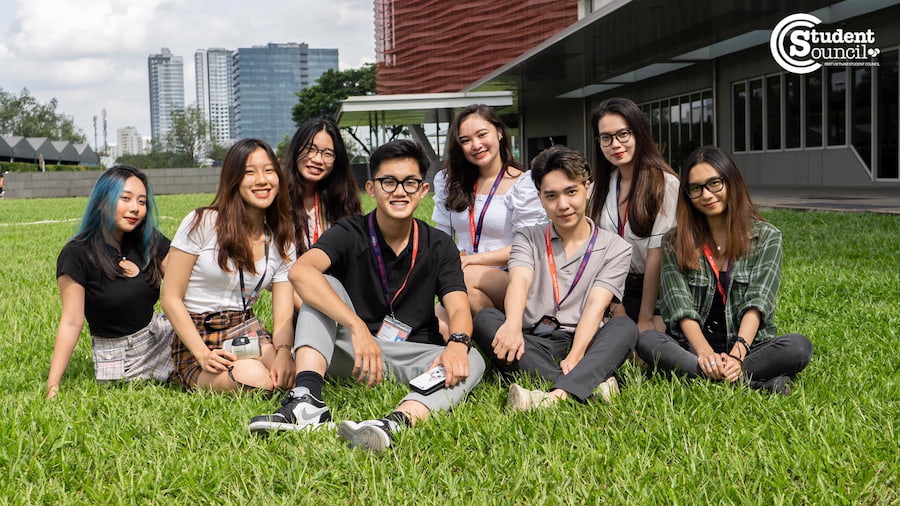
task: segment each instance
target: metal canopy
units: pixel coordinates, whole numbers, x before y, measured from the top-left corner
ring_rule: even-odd
[[[414,125],[430,123],[449,123],[452,119],[455,110],[473,104],[485,104],[502,112],[502,108],[514,105],[513,91],[491,91],[489,92],[473,92],[387,95],[353,96],[342,101],[337,114],[337,124],[342,127],[388,125]]]

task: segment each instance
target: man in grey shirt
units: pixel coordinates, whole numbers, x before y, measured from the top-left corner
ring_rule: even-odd
[[[554,146],[543,152],[533,161],[531,175],[551,224],[521,228],[515,235],[509,261],[510,280],[504,303],[506,315],[495,309],[485,309],[475,316],[473,339],[494,365],[503,372],[528,371],[555,382],[549,392],[527,390],[515,383],[510,386],[508,405],[511,409],[526,410],[550,405],[571,397],[582,403],[596,391],[607,403],[619,392],[614,374],[636,342],[638,329],[628,317],[617,317],[603,324],[603,316],[614,297],[621,299],[631,257],[631,246],[621,238],[596,226],[585,214],[590,185],[590,167],[582,154],[563,146]]]

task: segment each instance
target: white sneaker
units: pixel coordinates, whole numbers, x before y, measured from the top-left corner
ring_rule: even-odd
[[[528,390],[513,382],[509,389],[507,404],[507,408],[511,410],[526,411],[538,408],[548,407],[558,402],[560,398],[544,391],[536,390]]]
[[[392,422],[386,419],[376,419],[359,422],[349,421],[341,421],[338,427],[338,436],[349,442],[351,448],[358,448],[373,451],[382,451],[392,446],[393,438],[391,428]],[[394,422],[394,429],[397,430],[397,424]]]
[[[325,426],[331,425],[331,412],[324,402],[307,393],[296,398],[291,391],[282,402],[282,407],[273,414],[256,416],[250,421],[249,428],[251,433],[267,433],[271,431],[289,431],[312,430]]]
[[[598,385],[594,390],[592,396],[594,398],[601,398],[606,404],[611,404],[614,398],[618,396],[620,393],[619,387],[615,376],[610,376],[608,379]]]

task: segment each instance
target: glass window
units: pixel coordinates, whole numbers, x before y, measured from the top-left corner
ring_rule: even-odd
[[[763,84],[762,79],[756,79],[749,82],[749,87],[750,91],[749,96],[749,130],[750,144],[749,149],[754,151],[763,150]]]
[[[660,130],[660,108],[658,102],[654,102],[651,106],[650,122],[651,134],[657,144],[658,149],[662,152],[663,146],[661,145],[659,128]]]
[[[695,148],[700,146],[702,143],[701,127],[702,115],[702,104],[700,94],[691,94],[691,135],[692,143]]]
[[[852,69],[851,110],[851,142],[854,147],[867,166],[871,169],[871,149],[872,105],[871,101],[872,75],[871,67],[856,67]]]
[[[820,72],[804,75],[805,90],[806,94],[806,130],[805,143],[806,147],[822,147],[823,109],[822,77]]]
[[[671,139],[669,125],[669,113],[670,111],[667,100],[660,101],[660,111],[661,115],[660,120],[660,136],[659,140],[660,150],[664,159],[666,159],[672,165],[671,148]]]
[[[898,60],[900,51],[896,50],[882,51],[878,58],[880,65],[877,69],[878,75],[878,90],[877,127],[878,137],[877,141],[878,151],[877,178],[896,179],[900,170],[898,154],[898,140],[900,140],[900,129],[898,129],[898,114],[900,107],[898,103],[898,95],[900,91],[898,81],[900,66]]]
[[[687,146],[691,140],[691,106],[689,96],[680,96],[680,120],[681,142],[682,145]]]
[[[733,101],[732,99],[733,112],[732,116],[733,120],[733,151],[737,152],[746,151],[746,114],[745,110],[746,104],[746,83],[740,82],[733,85]]]
[[[714,145],[713,127],[714,123],[713,118],[713,108],[712,91],[706,91],[702,93],[703,108],[702,131],[702,140],[701,144],[706,145]]]
[[[781,149],[781,75],[766,77],[766,140],[766,148],[772,150]]]
[[[827,69],[828,87],[827,113],[828,137],[828,145],[846,145],[846,69],[842,67],[831,67]]]
[[[784,76],[784,98],[785,106],[784,110],[785,118],[784,124],[785,134],[785,148],[789,149],[794,148],[799,148],[801,145],[801,121],[802,117],[801,94],[801,79],[799,74],[786,73]]]

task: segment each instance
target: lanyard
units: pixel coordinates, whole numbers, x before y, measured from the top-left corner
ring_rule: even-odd
[[[560,292],[556,265],[551,243],[550,231],[553,224],[548,224],[545,235],[548,259],[549,269],[553,288],[555,305],[555,313],[558,315],[561,305],[571,294],[574,288],[581,278],[588,263],[598,236],[599,228],[594,226],[591,238],[587,245],[586,249],[572,283],[564,297],[560,300]]]
[[[243,309],[246,313],[248,306],[252,306],[259,294],[259,292],[266,275],[268,266],[269,246],[269,237],[268,233],[265,233],[265,268],[257,283],[249,297],[245,297],[245,289],[244,278],[242,269],[239,269],[239,278]]]
[[[484,220],[487,210],[493,197],[501,182],[506,171],[505,165],[498,174],[494,181],[483,206],[476,226],[474,215],[474,211],[475,203],[473,202],[469,209],[469,221],[470,235],[473,247],[473,252],[477,254]],[[477,195],[477,180],[473,187],[473,197]]]
[[[630,198],[626,203],[624,219],[619,211],[620,191],[621,175],[619,172],[617,175],[616,188],[616,209],[618,221],[617,224],[618,235],[623,238],[625,237],[625,226],[627,222],[630,203]]]
[[[314,192],[314,224],[312,237],[310,237],[308,223],[305,231],[307,240],[307,248],[311,247],[318,241],[320,233],[319,224],[319,213],[320,213],[318,192]]]
[[[711,267],[716,278],[717,291],[721,297],[724,305],[726,301],[726,291],[723,285],[721,275],[714,257],[708,244],[704,244],[703,249],[705,256]],[[732,263],[729,258],[728,265],[728,270],[729,272]]]
[[[394,316],[393,303],[399,294],[405,287],[416,262],[419,244],[419,233],[417,221],[413,220],[413,244],[410,267],[402,284],[397,290],[392,298],[389,296],[387,274],[383,256],[377,237],[375,229],[374,218],[375,213],[374,211],[368,215],[368,224],[373,252],[379,272],[386,301],[388,302],[389,310],[392,317]]]

